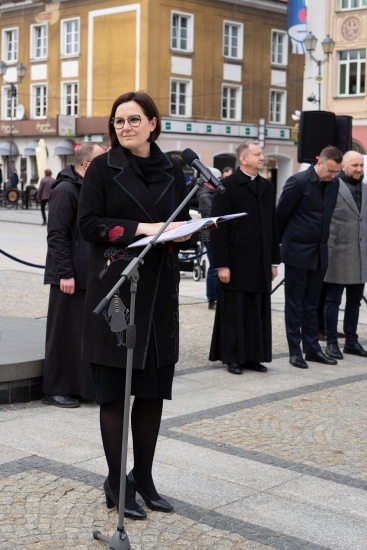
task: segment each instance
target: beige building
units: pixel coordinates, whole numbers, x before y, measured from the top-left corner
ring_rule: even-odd
[[[197,152],[205,164],[221,168],[229,164],[235,165],[234,150],[241,140],[247,137],[264,140],[267,159],[266,173],[278,186],[278,195],[286,178],[297,169],[295,145],[291,139],[292,113],[301,105],[304,56],[289,54],[286,20],[287,1],[279,0],[169,0],[143,0],[139,3],[116,0],[93,1],[81,0],[40,1],[20,0],[0,4],[2,95],[0,130],[0,152],[7,177],[14,165],[26,183],[38,178],[35,150],[41,137],[45,139],[48,155],[48,165],[55,173],[72,160],[75,147],[83,140],[101,140],[107,129],[107,120],[112,103],[119,94],[132,90],[144,89],[156,100],[163,119],[163,131],[158,142],[163,150],[180,158],[182,150],[190,148]]]
[[[354,148],[365,154],[367,153],[367,124],[366,77],[367,25],[367,0],[327,0],[321,4],[319,0],[308,0],[307,11],[307,27],[320,40],[314,55],[316,59],[323,61],[324,57],[320,43],[327,34],[336,42],[333,53],[322,68],[321,93],[321,109],[340,115],[349,115],[353,117],[353,128],[352,135]],[[318,108],[307,102],[307,98],[318,97],[317,65],[308,58],[305,66],[304,109]]]

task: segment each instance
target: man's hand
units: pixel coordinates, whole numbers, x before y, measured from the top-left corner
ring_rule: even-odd
[[[271,280],[274,281],[274,280],[277,276],[278,274],[278,270],[276,266],[272,266],[271,269]]]
[[[73,294],[75,290],[75,280],[74,278],[71,278],[67,279],[61,279],[60,282],[60,290],[65,293],[69,294]]]
[[[221,268],[217,270],[218,272],[218,276],[219,280],[223,283],[230,283],[231,273],[229,268]]]

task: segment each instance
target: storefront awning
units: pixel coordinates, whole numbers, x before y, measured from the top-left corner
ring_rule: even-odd
[[[32,141],[27,144],[24,150],[24,156],[36,156],[36,148],[38,145],[38,141]]]
[[[54,153],[56,155],[74,155],[75,153],[75,148],[74,150],[75,143],[73,140],[69,139],[65,139],[61,141],[60,141],[55,148]]]
[[[19,156],[19,151],[17,146],[16,143],[8,141],[4,141],[6,142],[0,142],[0,156]]]

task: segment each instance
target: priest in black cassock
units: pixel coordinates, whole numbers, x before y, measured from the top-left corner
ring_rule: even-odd
[[[226,189],[225,194],[215,193],[212,206],[212,216],[245,212],[249,215],[226,222],[222,222],[211,233],[213,267],[218,269],[219,292],[209,359],[213,361],[219,360],[228,365],[228,371],[233,374],[242,374],[243,368],[264,372],[268,369],[260,362],[272,362],[271,315],[271,283],[277,275],[277,266],[280,262],[279,240],[275,204],[275,190],[272,183],[259,175],[259,170],[263,167],[264,157],[260,145],[254,141],[243,141],[236,150],[239,166],[232,175],[221,181]]]

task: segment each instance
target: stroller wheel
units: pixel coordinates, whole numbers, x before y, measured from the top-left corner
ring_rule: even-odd
[[[198,265],[196,265],[193,270],[193,275],[192,273],[193,278],[195,281],[199,281],[201,278],[201,267]]]

